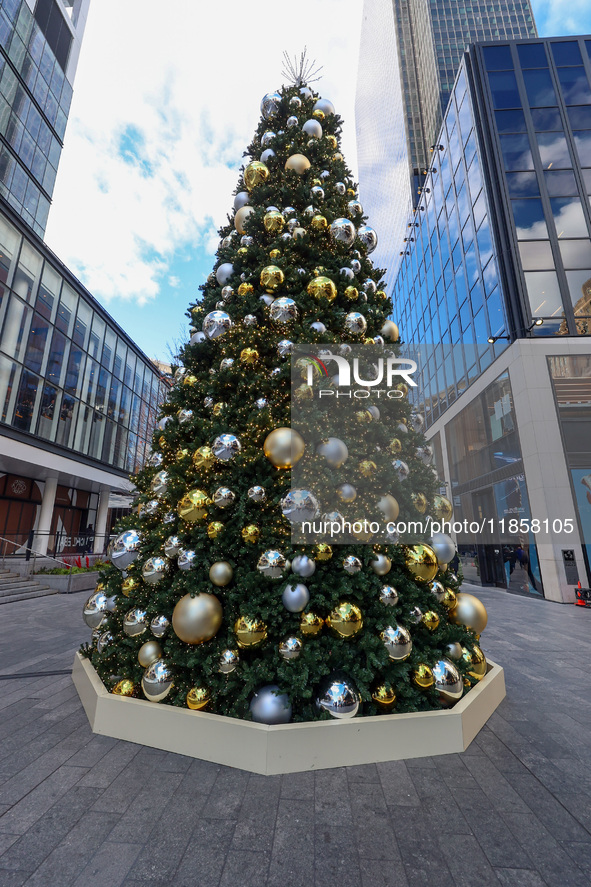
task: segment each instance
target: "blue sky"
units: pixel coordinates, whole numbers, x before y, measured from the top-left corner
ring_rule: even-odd
[[[47,231],[47,242],[149,356],[167,360],[172,346],[188,336],[187,307],[211,270],[218,241],[217,230],[230,210],[243,152],[258,122],[261,95],[280,86],[283,48],[292,56],[307,44],[310,55],[325,67],[318,91],[332,100],[345,121],[343,148],[347,162],[355,170],[354,102],[362,2],[357,0],[299,0],[299,16],[278,20],[287,7],[228,0],[223,4],[194,4],[194,0],[176,0],[174,20],[161,18],[161,0],[102,0],[91,4],[75,86],[73,103]],[[591,33],[591,3],[587,0],[538,0],[532,4],[541,36]],[[186,25],[168,39],[164,28],[181,21]],[[109,46],[109,64],[105,65],[105,46]]]

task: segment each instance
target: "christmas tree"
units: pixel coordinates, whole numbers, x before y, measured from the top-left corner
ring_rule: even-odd
[[[397,383],[398,396],[384,404],[325,405],[314,397],[320,383],[329,394],[337,384],[326,369],[332,360],[366,349],[369,364],[398,353],[398,334],[381,272],[368,259],[378,239],[366,222],[354,182],[339,148],[342,122],[330,101],[313,92],[301,63],[288,86],[263,97],[260,122],[249,148],[213,270],[190,314],[195,327],[154,435],[152,456],[137,477],[138,511],[123,521],[110,551],[111,564],[84,608],[84,619],[93,630],[92,643],[83,649],[106,686],[116,694],[268,723],[436,709],[453,703],[487,672],[478,641],[487,616],[477,599],[459,592],[459,580],[446,565],[456,552],[449,537],[436,533],[430,543],[401,540],[393,528],[374,533],[360,519],[372,509],[391,524],[401,517],[428,516],[450,519],[452,505],[436,492],[431,449],[423,436],[421,419],[410,409],[405,381]],[[302,540],[302,524],[321,514],[332,523],[348,523],[336,542]]]

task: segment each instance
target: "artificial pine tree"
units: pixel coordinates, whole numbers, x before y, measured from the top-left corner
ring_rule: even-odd
[[[317,96],[305,81],[305,65],[299,65],[292,84],[263,98],[261,122],[247,151],[228,224],[223,227],[215,267],[190,313],[195,327],[153,439],[153,454],[135,480],[139,495],[138,512],[122,522],[99,586],[85,606],[85,620],[93,630],[92,644],[84,648],[105,685],[115,693],[269,723],[434,709],[452,703],[487,671],[478,643],[487,615],[476,599],[460,593],[458,579],[445,565],[454,552],[451,540],[438,535],[432,545],[398,543],[392,532],[375,536],[360,529],[342,537],[348,544],[301,544],[290,537],[290,522],[328,512],[329,519],[357,520],[374,502],[385,519],[451,515],[450,502],[436,494],[431,450],[405,397],[383,405],[331,410],[312,400],[314,387],[305,383],[309,365],[318,384],[318,363],[294,353],[301,342],[311,347],[324,368],[332,353],[348,355],[348,344],[390,355],[398,336],[381,277],[368,258],[377,241],[364,216],[352,178],[339,149],[341,122],[330,101]],[[292,468],[307,485],[293,490]],[[299,430],[292,428],[290,389]],[[332,433],[337,414],[341,437]],[[296,379],[290,387],[290,362]]]

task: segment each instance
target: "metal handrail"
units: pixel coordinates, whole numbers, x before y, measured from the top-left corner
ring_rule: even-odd
[[[44,554],[33,549],[30,545],[26,545],[26,551],[40,557],[46,558],[68,567],[72,566],[67,561],[53,557],[47,554]],[[0,540],[1,540],[16,547],[21,547],[23,543],[14,542],[0,535]],[[6,546],[4,546],[3,561],[5,561]]]

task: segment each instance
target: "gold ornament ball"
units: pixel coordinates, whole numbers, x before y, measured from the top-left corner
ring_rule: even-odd
[[[295,390],[294,395],[297,400],[300,401],[310,400],[313,399],[314,393],[312,388],[306,384],[300,386]]]
[[[243,256],[247,255],[248,251],[247,247],[240,247],[237,251],[237,255],[239,256]]]
[[[399,338],[399,330],[397,324],[390,320],[387,320],[382,327],[380,331],[381,335],[386,339],[388,339],[393,342],[397,342]]]
[[[393,438],[388,447],[389,452],[394,455],[400,454],[402,450],[402,446],[401,441],[397,438]]]
[[[333,162],[338,162],[343,161],[343,155],[339,152],[338,152],[334,154],[332,158]]]
[[[412,498],[413,504],[416,510],[421,514],[425,513],[428,505],[428,501],[425,495],[419,492],[420,493],[413,493]]]
[[[259,353],[256,349],[250,348],[246,348],[241,351],[240,358],[240,362],[248,364],[254,364],[259,358]]]
[[[337,289],[333,281],[329,278],[325,276],[318,276],[309,283],[307,289],[308,294],[317,300],[324,299],[330,303],[337,297]]]
[[[227,561],[218,561],[213,563],[209,571],[209,579],[216,587],[224,587],[233,579],[233,568]]]
[[[284,275],[282,270],[276,265],[270,265],[263,268],[260,275],[260,284],[265,288],[268,293],[273,293],[279,288],[284,281]]]
[[[305,636],[315,636],[319,634],[324,624],[324,619],[318,615],[312,612],[302,613],[300,621],[300,632]]]
[[[242,538],[245,543],[252,544],[256,544],[260,537],[260,529],[255,525],[247,525],[242,529],[241,534]]]
[[[329,145],[332,149],[336,149],[338,147],[338,143],[336,138],[334,135],[330,134],[326,136],[327,141]]]
[[[378,290],[376,293],[376,298],[378,298],[384,300],[388,298],[387,293],[382,290]]]
[[[207,530],[207,534],[210,539],[215,539],[223,532],[224,528],[224,524],[219,521],[213,521],[208,525]]]
[[[273,262],[279,259],[281,255],[281,253],[279,249],[272,249],[269,254],[269,256]]]
[[[314,552],[314,556],[316,560],[323,561],[327,561],[331,559],[333,555],[333,552],[331,546],[325,543],[320,543],[315,546]]]
[[[315,214],[312,218],[310,223],[312,228],[317,231],[325,230],[328,226],[327,218],[320,214]]]
[[[441,603],[449,610],[454,609],[457,603],[457,597],[453,590],[447,587],[444,589],[444,593],[440,599],[440,603]]]
[[[451,519],[453,512],[452,503],[445,497],[440,495],[436,495],[433,501],[433,505],[431,511],[434,517],[443,521],[448,521]]]
[[[243,282],[238,288],[238,295],[243,296],[248,295],[254,292],[254,288],[252,284]]]
[[[177,511],[179,517],[189,523],[206,518],[208,512],[207,508],[210,503],[208,495],[203,491],[195,488],[185,495],[178,504]]]
[[[205,687],[194,687],[187,693],[186,702],[188,708],[194,711],[202,710],[207,706],[211,698],[211,694],[209,689]]]
[[[400,391],[402,393],[402,397],[405,398],[408,396],[408,391],[409,391],[408,387],[404,382],[400,382],[395,386],[396,390]]]
[[[322,275],[324,272],[324,266],[318,266],[314,268],[313,273],[315,277]]]
[[[213,405],[212,412],[214,416],[219,416],[226,407],[227,406],[225,402],[219,402]]]
[[[428,545],[422,544],[407,547],[405,551],[405,561],[408,569],[417,581],[424,582],[431,582],[435,577],[439,569],[435,552]]]
[[[321,122],[325,120],[325,116],[324,112],[320,109],[316,109],[312,112],[312,116],[316,119]]]
[[[202,470],[208,470],[214,465],[215,457],[210,447],[208,446],[202,446],[193,454],[192,461],[195,468]]]
[[[353,636],[359,632],[363,626],[363,618],[360,609],[355,605],[348,602],[341,602],[332,610],[326,620],[326,624],[335,635],[342,638],[348,638]]]
[[[369,542],[373,537],[373,533],[370,528],[370,522],[364,520],[363,516],[360,516],[352,521],[351,522],[351,535],[358,541],[364,543]]]
[[[359,471],[362,476],[366,477],[370,477],[374,474],[377,469],[376,463],[371,460],[364,460],[359,463]]]
[[[236,212],[234,222],[235,228],[238,233],[242,235],[245,234],[244,224],[249,216],[254,212],[254,208],[250,206],[243,206]]]
[[[421,663],[412,671],[412,679],[416,686],[423,690],[427,689],[433,686],[435,682],[435,679],[432,670],[428,665]]]
[[[299,433],[293,429],[289,428],[278,428],[271,432],[264,441],[263,449],[266,457],[275,467],[282,469],[290,468],[298,462],[303,455],[305,447],[305,442]]]
[[[373,418],[372,414],[367,410],[361,410],[356,412],[355,416],[357,424],[366,425],[372,422]]]
[[[450,621],[456,624],[463,625],[480,635],[486,627],[488,619],[486,609],[480,600],[476,597],[470,594],[459,592],[456,596],[456,606],[450,611],[449,616]]]
[[[440,620],[438,614],[434,611],[430,610],[423,613],[422,618],[422,622],[430,631],[434,631],[438,628]]]
[[[381,711],[389,712],[393,707],[396,700],[396,694],[391,684],[387,682],[383,682],[374,687],[371,691],[371,698]]]
[[[306,156],[301,154],[294,154],[288,158],[285,164],[285,169],[295,171],[298,175],[303,175],[311,166],[310,162]]]
[[[486,659],[482,651],[478,646],[475,645],[471,651],[467,648],[462,648],[462,660],[468,668],[468,675],[473,679],[478,682],[487,674],[487,666]]]
[[[255,187],[265,182],[269,178],[270,172],[267,166],[263,163],[259,161],[252,161],[246,168],[244,172],[244,181],[249,192]]]
[[[266,213],[263,219],[263,223],[266,231],[273,234],[280,234],[285,225],[285,219],[282,213],[273,209],[272,211]]]
[[[196,376],[190,374],[183,377],[183,385],[188,387],[192,387],[198,384],[198,380]]]
[[[391,559],[387,556],[376,552],[375,559],[371,561],[370,565],[374,573],[379,576],[385,576],[390,572],[392,565]]]
[[[399,505],[396,499],[389,494],[385,494],[378,500],[378,508],[387,521],[396,521],[399,515]]]
[[[127,598],[131,592],[138,588],[139,582],[133,577],[129,576],[122,582],[122,592]]]
[[[358,289],[353,286],[348,286],[345,290],[344,294],[346,298],[353,301],[357,300],[359,296]]]
[[[215,595],[207,593],[199,593],[192,597],[189,593],[180,599],[175,606],[172,616],[172,626],[175,633],[180,640],[188,644],[197,645],[204,643],[214,637],[222,623],[222,606],[219,600]]]
[[[266,640],[267,636],[267,625],[261,620],[244,616],[240,616],[236,621],[234,625],[234,631],[238,646],[243,649],[257,646]]]
[[[175,458],[178,463],[183,461],[191,456],[191,451],[187,448],[180,448],[176,451]]]
[[[116,695],[127,697],[132,697],[135,693],[135,687],[132,681],[128,679],[123,679],[118,682],[111,692]]]
[[[150,664],[158,659],[162,658],[162,649],[159,643],[153,639],[144,643],[138,652],[138,662],[143,668],[147,668]]]

